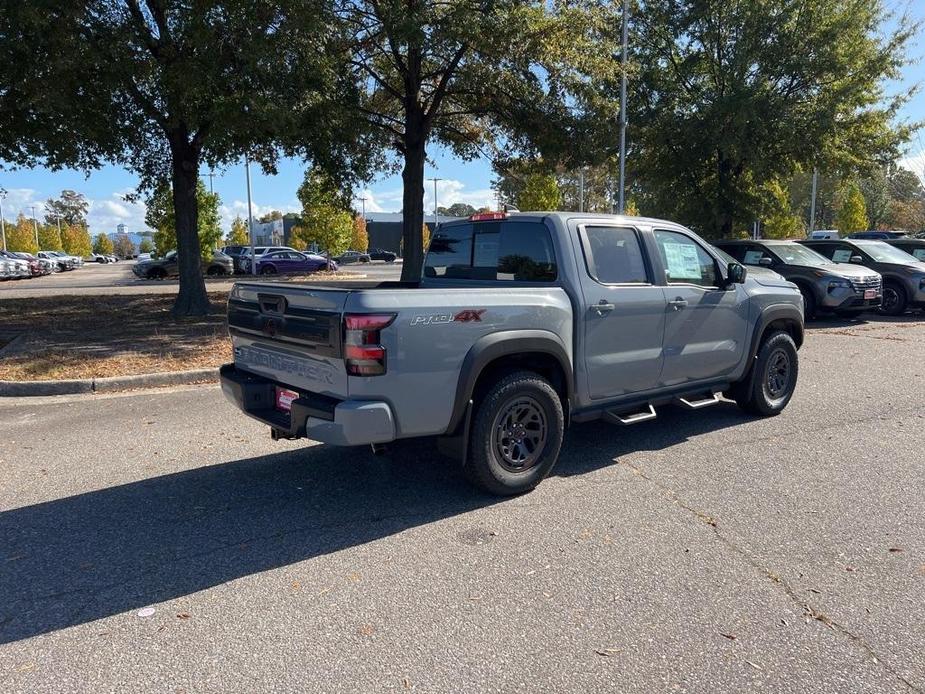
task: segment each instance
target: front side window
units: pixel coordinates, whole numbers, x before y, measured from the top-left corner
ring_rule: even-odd
[[[742,262],[747,265],[757,266],[761,264],[762,259],[766,258],[772,262],[772,265],[775,261],[774,256],[767,250],[759,246],[749,246],[745,253],[744,258]]]
[[[832,251],[832,260],[837,263],[849,263],[852,256],[861,254],[851,247],[845,246],[837,246]]]
[[[543,222],[511,221],[443,226],[431,239],[425,263],[425,276],[452,279],[551,282],[557,278],[557,265],[549,231]]]
[[[692,284],[708,287],[715,287],[719,285],[719,279],[714,258],[694,240],[682,233],[656,229],[655,234],[657,245],[666,273],[666,281],[670,284]]]
[[[638,235],[633,228],[589,226],[583,229],[582,241],[588,272],[596,281],[605,284],[647,283],[648,279]]]

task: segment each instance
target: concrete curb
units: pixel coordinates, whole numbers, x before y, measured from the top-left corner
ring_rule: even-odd
[[[175,372],[171,372],[87,379],[18,382],[14,381],[0,381],[0,397],[40,396],[107,392],[175,385],[182,385],[205,382],[216,382],[218,378],[218,368],[207,368]]]

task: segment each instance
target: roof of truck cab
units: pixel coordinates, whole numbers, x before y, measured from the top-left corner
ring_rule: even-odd
[[[552,211],[520,211],[520,212],[507,212],[507,220],[556,218],[562,221],[577,219],[582,220],[600,220],[617,221],[629,224],[640,224],[648,226],[661,225],[684,226],[683,224],[669,220],[649,217],[621,215],[589,212],[584,213]],[[441,223],[441,227],[473,221],[469,218],[461,218],[449,222]],[[502,219],[496,220],[482,220],[485,221],[505,221]]]

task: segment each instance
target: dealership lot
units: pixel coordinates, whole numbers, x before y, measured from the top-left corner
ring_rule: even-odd
[[[0,282],[0,300],[60,295],[64,293],[69,295],[86,296],[116,294],[146,294],[177,293],[179,283],[175,280],[158,281],[137,279],[131,269],[135,261],[121,261],[113,264],[88,263],[77,270],[24,280]],[[350,265],[343,268],[345,272],[365,275],[364,280],[377,282],[399,279],[401,271],[401,263],[389,264],[376,262],[362,265]],[[234,282],[234,278],[208,278],[205,283],[210,291],[230,290]],[[243,275],[236,279],[247,279]],[[260,281],[268,281],[263,276]]]
[[[925,418],[925,324],[920,315],[895,320],[819,321],[808,326],[798,390],[789,408],[776,419],[751,419],[730,403],[701,413],[666,410],[658,420],[626,428],[597,423],[572,427],[554,475],[530,495],[504,500],[479,495],[428,442],[396,446],[388,457],[374,457],[366,450],[271,442],[265,428],[240,416],[214,386],[109,396],[0,401],[0,689],[6,692],[99,691],[215,692],[269,690],[332,691],[921,691],[925,686],[925,452],[921,443]]]

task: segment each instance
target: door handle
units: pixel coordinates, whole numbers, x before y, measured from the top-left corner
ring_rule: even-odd
[[[605,299],[601,299],[598,303],[591,306],[591,310],[595,312],[599,315],[603,315],[612,311],[615,309],[615,305],[606,301]]]
[[[672,307],[676,311],[680,310],[687,307],[688,303],[684,298],[679,297],[674,300],[668,302],[668,305]]]

